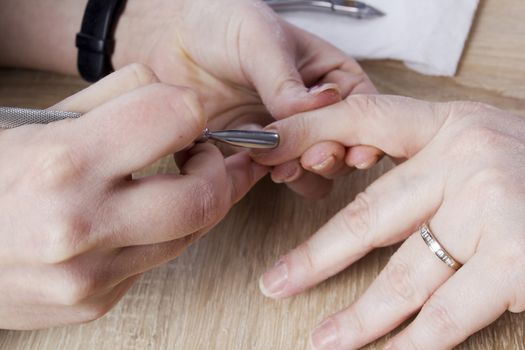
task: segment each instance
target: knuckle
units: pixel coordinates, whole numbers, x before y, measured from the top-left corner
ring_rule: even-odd
[[[91,222],[78,215],[65,215],[60,218],[53,221],[55,222],[50,224],[46,234],[47,249],[44,250],[43,262],[49,264],[57,264],[68,260],[86,251],[88,247],[91,230]]]
[[[35,184],[40,188],[47,188],[52,189],[61,188],[78,182],[84,175],[88,168],[86,162],[81,157],[79,152],[74,152],[69,145],[61,144],[47,145],[45,153],[40,153],[36,161],[36,179]]]
[[[515,195],[513,194],[516,185],[514,181],[510,178],[508,173],[498,168],[486,168],[479,171],[471,177],[468,183],[469,188],[475,195],[478,200],[485,205],[492,205],[499,206],[512,199]]]
[[[133,77],[134,85],[139,86],[149,85],[150,84],[157,83],[159,80],[153,70],[149,67],[141,63],[133,63],[123,68]]]
[[[293,113],[290,109],[283,109],[283,105],[277,105],[278,101],[278,97],[285,95],[287,91],[292,91],[297,90],[297,86],[303,86],[303,83],[297,78],[290,75],[280,79],[273,90],[272,93],[274,97],[268,105],[268,109],[271,114],[277,119],[281,119],[288,116]],[[277,28],[278,31],[282,30],[281,28]],[[275,77],[278,79],[280,77]]]
[[[460,130],[455,132],[453,139],[450,143],[448,148],[451,155],[460,157],[462,159],[466,156],[470,156],[474,153],[479,154],[493,154],[500,151],[501,148],[507,146],[509,142],[514,143],[512,136],[506,134],[493,127],[476,122],[474,123],[470,122],[460,124]]]
[[[521,291],[525,290],[525,274],[522,272],[525,271],[525,237],[510,237],[505,245],[499,248],[497,254],[492,256],[494,266],[498,266],[494,270],[492,275],[497,276],[499,280],[494,283],[503,286],[505,291],[509,292],[509,299],[508,310],[517,313],[525,311],[525,295]]]
[[[357,195],[355,199],[346,207],[340,213],[344,230],[353,238],[357,239],[362,244],[363,248],[374,248],[375,240],[371,233],[372,212],[371,205],[371,196],[366,191]]]
[[[424,321],[425,326],[430,334],[437,336],[447,334],[459,336],[463,336],[463,332],[453,320],[452,315],[441,298],[435,294],[434,295],[433,299],[424,306],[425,316],[426,321]]]
[[[421,295],[415,287],[413,279],[411,275],[411,270],[409,266],[398,257],[396,252],[385,269],[385,274],[383,278],[383,289],[382,293],[386,298],[386,302],[392,305],[398,305],[400,301],[413,307],[418,307],[426,300],[428,296]]]
[[[494,265],[495,266],[502,268],[508,273],[512,275],[517,271],[521,272],[523,267],[525,267],[525,237],[514,235],[506,238],[505,244],[501,245],[497,252],[494,255],[493,259],[495,260]]]
[[[319,270],[319,263],[316,259],[313,253],[313,250],[308,240],[302,244],[298,246],[295,250],[296,253],[299,257],[300,262],[298,263],[302,266],[305,266],[307,270],[313,273]]]
[[[219,190],[212,181],[202,178],[193,186],[190,192],[191,197],[198,200],[195,205],[191,207],[190,218],[191,222],[196,223],[198,226],[203,227],[213,224],[219,221],[225,213],[221,202]]]
[[[111,307],[107,305],[102,303],[100,304],[96,304],[84,306],[81,308],[80,315],[80,322],[85,323],[94,321],[102,317],[108,313],[111,309]]]
[[[81,268],[62,267],[62,275],[60,283],[57,284],[59,287],[58,295],[59,303],[64,306],[74,306],[79,305],[92,295],[95,294],[98,289],[99,285],[100,276],[95,276],[93,272],[88,272]]]
[[[353,334],[363,334],[366,330],[365,321],[363,316],[360,311],[355,308],[350,308],[344,318],[343,327],[339,327],[346,331],[350,331]],[[335,324],[339,325],[338,318],[332,316]]]

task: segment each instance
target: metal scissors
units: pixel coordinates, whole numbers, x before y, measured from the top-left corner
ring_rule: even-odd
[[[81,117],[82,113],[53,110],[32,109],[11,107],[0,107],[0,129],[9,129],[31,124],[46,124],[65,119],[75,119]],[[272,132],[245,130],[232,130],[210,131],[207,127],[203,132],[202,136],[195,141],[198,142],[204,142],[212,140],[244,148],[274,148],[278,146],[279,142],[279,134]]]
[[[338,14],[346,15],[358,19],[371,19],[384,16],[385,13],[361,1],[345,0],[266,0],[265,2],[276,11],[296,11],[300,10],[315,11],[326,11]]]

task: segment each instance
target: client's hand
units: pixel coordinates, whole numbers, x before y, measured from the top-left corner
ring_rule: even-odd
[[[332,104],[353,93],[374,93],[375,89],[361,68],[354,60],[324,41],[285,22],[260,0],[224,0],[220,1],[198,0],[129,0],[117,27],[114,61],[117,67],[133,62],[141,62],[153,68],[161,81],[187,86],[196,92],[203,103],[205,115],[209,116],[210,129],[237,128],[248,128],[256,124],[264,126],[276,119],[281,119],[297,113]],[[311,172],[306,173],[296,159],[276,167],[272,172],[273,181],[288,183],[293,189],[306,196],[317,197],[326,194],[332,185],[329,179],[344,171],[345,148],[329,139],[314,148],[313,152],[317,158],[305,168]],[[364,168],[373,165],[381,155],[377,150],[366,147],[357,147],[353,152],[353,166]],[[312,176],[320,173],[324,178]]]
[[[283,136],[281,146],[273,152],[254,154],[256,160],[267,165],[278,164],[301,156],[314,144],[327,140],[337,141],[347,146],[368,145],[379,148],[391,157],[409,159],[372,184],[306,242],[284,256],[275,267],[261,277],[261,288],[264,294],[273,298],[283,298],[302,292],[350,265],[373,249],[406,240],[367,291],[349,308],[327,318],[311,335],[314,349],[351,349],[361,347],[397,327],[416,311],[418,316],[405,329],[394,337],[388,349],[449,349],[498,318],[504,311],[523,312],[525,306],[525,120],[495,108],[476,103],[460,102],[434,104],[400,97],[378,96],[353,96],[338,104],[316,111],[301,114],[270,125],[267,129],[276,130]],[[434,254],[427,246],[418,229],[426,221],[443,249]],[[449,257],[464,265],[457,272],[446,264]],[[436,250],[436,243],[431,244],[429,234],[423,233],[429,244]]]
[[[83,112],[87,114],[77,120],[66,120],[43,126],[32,125],[0,132],[0,251],[0,328],[31,329],[93,320],[105,314],[124,294],[141,273],[176,257],[200,235],[214,226],[268,169],[251,161],[247,153],[239,153],[225,160],[215,146],[206,143],[189,150],[189,158],[181,167],[181,174],[167,174],[132,180],[130,174],[169,154],[187,147],[201,134],[205,124],[202,109],[194,94],[189,90],[157,83],[151,71],[139,65],[134,65],[117,72],[52,108]]]

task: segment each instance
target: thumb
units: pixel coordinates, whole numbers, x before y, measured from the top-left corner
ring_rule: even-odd
[[[267,165],[273,165],[282,163],[300,156],[310,147],[318,142],[330,140],[338,142],[348,147],[359,145],[366,145],[378,148],[394,158],[409,158],[428,144],[438,132],[450,114],[450,103],[432,103],[403,97],[379,95],[354,95],[341,102],[322,109],[304,113],[276,122],[266,127],[266,130],[277,131],[280,135],[280,144],[278,148],[273,150],[259,150],[253,151],[252,156],[257,162]]]
[[[337,102],[341,99],[341,94],[337,84],[325,84],[311,88],[306,87],[298,70],[297,55],[299,50],[296,46],[296,41],[283,23],[271,9],[263,8],[269,13],[264,15],[260,14],[244,27],[240,34],[245,39],[238,41],[244,44],[239,49],[243,71],[258,93],[267,109],[275,119],[281,119],[305,111],[319,108]]]

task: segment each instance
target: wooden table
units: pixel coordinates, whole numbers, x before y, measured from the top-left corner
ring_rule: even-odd
[[[206,237],[194,245],[176,261],[147,273],[108,315],[97,321],[84,325],[30,332],[0,331],[0,349],[192,349],[307,349],[307,334],[323,317],[348,305],[363,293],[388,260],[395,248],[386,248],[375,251],[342,273],[303,295],[285,301],[277,302],[264,298],[258,291],[257,282],[259,276],[280,255],[304,240],[378,176],[392,167],[387,160],[370,171],[357,173],[336,183],[337,189],[329,198],[316,202],[299,199],[283,187],[263,181],[233,210],[223,222]],[[364,67],[382,92],[412,96],[432,100],[468,99],[486,102],[525,115],[525,2],[521,0],[483,0],[458,76],[454,78],[434,78],[422,76],[408,70],[396,62],[364,62]],[[0,105],[48,106],[86,85],[77,79],[36,72],[4,70],[0,72]],[[525,314],[506,313],[497,322],[468,339],[459,349],[525,349]],[[170,165],[164,162],[149,168],[149,173],[169,171]],[[380,349],[388,338],[387,336],[367,348]]]

